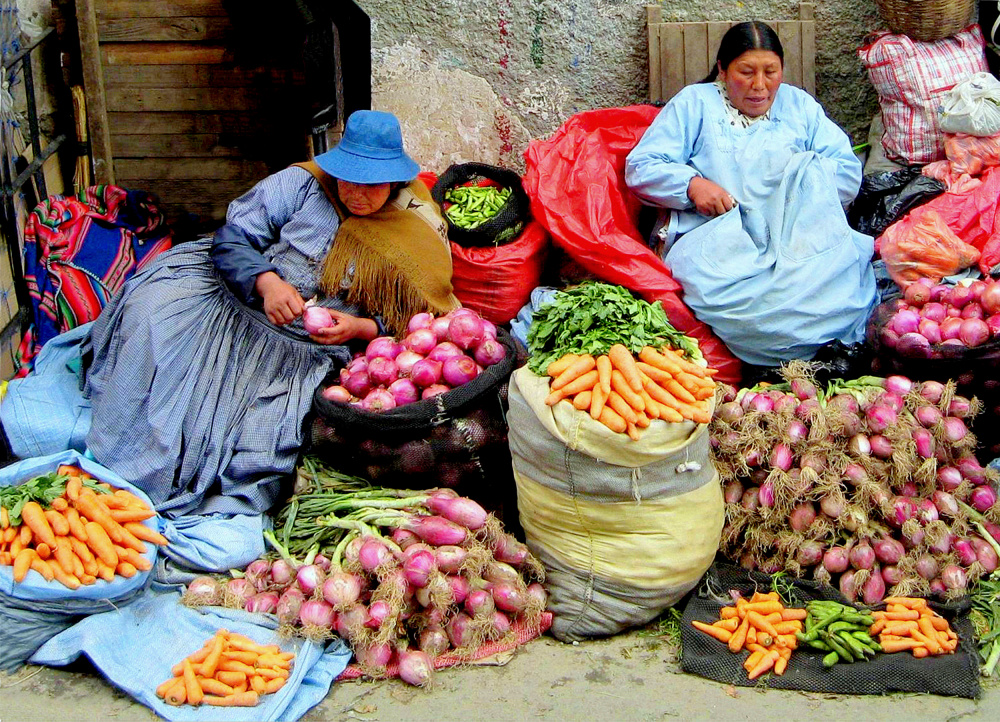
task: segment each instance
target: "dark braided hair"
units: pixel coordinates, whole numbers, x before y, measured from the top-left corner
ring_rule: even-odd
[[[715,64],[709,74],[702,82],[714,82],[718,76],[719,68],[726,70],[733,61],[745,52],[752,50],[763,50],[775,52],[783,64],[783,50],[779,37],[771,27],[762,21],[747,21],[734,26],[727,31],[721,40]]]

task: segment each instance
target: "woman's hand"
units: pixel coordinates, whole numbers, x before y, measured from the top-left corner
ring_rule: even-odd
[[[269,271],[259,274],[255,282],[255,289],[258,295],[263,299],[264,311],[270,321],[276,325],[283,325],[291,322],[301,315],[304,309],[304,302],[297,290],[274,272]]]
[[[328,310],[334,321],[334,325],[320,330],[309,336],[317,343],[328,345],[338,345],[354,339],[369,341],[375,338],[378,333],[378,327],[374,320],[352,316],[332,309]]]
[[[691,179],[688,188],[688,196],[699,213],[706,216],[715,217],[731,210],[735,206],[735,201],[729,193],[717,184],[701,176],[696,176]]]

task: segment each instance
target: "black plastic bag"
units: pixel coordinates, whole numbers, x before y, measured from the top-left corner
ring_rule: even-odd
[[[899,170],[876,173],[864,176],[859,193],[848,211],[848,220],[851,227],[862,233],[877,237],[890,225],[914,208],[936,197],[945,191],[945,185],[939,181],[922,175],[918,166]]]
[[[432,197],[438,205],[444,207],[446,193],[449,189],[469,183],[475,183],[484,180],[492,181],[503,188],[511,188],[511,193],[503,207],[492,217],[473,228],[462,228],[456,225],[444,214],[447,222],[449,240],[463,247],[501,245],[517,238],[527,221],[530,210],[530,203],[517,172],[498,167],[479,163],[464,163],[450,166],[439,178],[431,190]]]

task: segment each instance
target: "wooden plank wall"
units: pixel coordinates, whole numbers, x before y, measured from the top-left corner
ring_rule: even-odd
[[[273,127],[275,116],[274,99],[261,89],[283,87],[301,88],[304,84],[302,70],[250,67],[237,63],[229,41],[233,27],[221,0],[77,0],[88,108],[91,112],[91,134],[96,182],[111,182],[130,189],[144,189],[158,194],[169,218],[195,213],[205,226],[224,221],[227,204],[266,175],[308,155],[308,137],[302,132],[300,157],[275,159],[274,151],[261,146],[274,141],[274,133],[288,133]],[[93,37],[88,38],[84,26],[93,16]]]
[[[698,82],[705,78],[714,64],[720,41],[725,32],[738,22],[662,22],[662,6],[647,6],[647,17],[649,41],[649,96],[652,101],[667,101],[686,85]],[[784,21],[765,21],[776,30],[784,51],[784,82],[799,86],[815,95],[815,35],[814,4],[804,2],[800,4],[798,20]]]

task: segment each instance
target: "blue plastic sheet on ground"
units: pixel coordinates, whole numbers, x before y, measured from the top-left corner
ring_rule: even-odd
[[[19,666],[48,639],[64,630],[86,615],[104,612],[126,605],[141,594],[151,580],[150,572],[141,572],[129,579],[118,577],[112,582],[101,581],[72,591],[57,582],[47,582],[35,571],[30,571],[22,582],[14,584],[11,566],[0,567],[0,670],[11,671]],[[128,489],[148,503],[147,497],[115,474],[75,451],[65,451],[51,456],[25,460],[0,470],[0,486],[8,486],[54,470],[61,464],[76,465],[97,477],[119,487]],[[153,562],[156,558],[156,549],[151,544],[145,556]],[[156,517],[145,522],[156,529]]]
[[[110,682],[165,719],[180,722],[207,720],[231,721],[251,719],[263,722],[273,720],[293,722],[325,698],[334,679],[345,669],[351,658],[350,649],[338,638],[325,646],[299,638],[283,639],[276,631],[277,624],[273,617],[214,607],[195,609],[182,606],[179,592],[166,590],[157,585],[124,609],[91,616],[51,639],[32,656],[31,663],[62,667],[84,654]],[[172,676],[172,666],[200,648],[220,627],[242,634],[262,644],[278,644],[282,650],[296,653],[288,683],[275,693],[262,696],[259,704],[253,708],[169,706],[156,696],[155,688]]]
[[[262,515],[239,515],[215,514],[200,516],[184,516],[173,519],[161,519],[161,533],[171,542],[161,550],[163,557],[177,567],[198,572],[224,572],[230,569],[241,569],[264,553],[265,549],[263,538],[266,517]],[[158,582],[187,582],[187,579],[162,579],[157,575]]]
[[[88,323],[53,338],[44,347],[35,361],[33,372],[27,377],[10,381],[7,394],[0,406],[0,419],[15,457],[24,459],[53,454],[69,449],[84,450],[86,437],[91,425],[91,403],[82,395],[81,370],[81,345],[87,340],[92,323]]]

